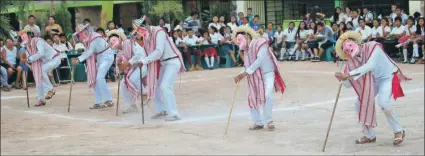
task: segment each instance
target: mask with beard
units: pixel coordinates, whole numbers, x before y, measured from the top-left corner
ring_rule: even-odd
[[[359,53],[360,52],[359,49],[359,45],[352,40],[348,39],[349,40],[344,41],[343,46],[342,44],[343,50],[348,56],[348,57],[352,58],[350,57],[356,57]]]

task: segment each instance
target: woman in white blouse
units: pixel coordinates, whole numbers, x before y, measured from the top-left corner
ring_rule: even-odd
[[[236,16],[232,16],[231,19],[232,20],[228,23],[227,24],[228,27],[230,27],[232,32],[235,31],[238,26],[238,23],[236,21]]]
[[[338,24],[342,22],[345,22],[344,17],[345,14],[342,12],[341,13],[341,9],[340,7],[336,7],[335,10],[335,14],[334,12],[333,16],[330,17],[330,21],[332,22],[336,22]]]
[[[302,20],[299,24],[296,35],[297,43],[301,49],[301,61],[305,61],[306,52],[309,52],[310,56],[313,56],[313,54],[311,50],[308,46],[307,44],[308,40],[308,37],[312,32],[308,30],[308,28],[305,22],[303,21]]]
[[[222,25],[218,23],[218,17],[216,16],[214,16],[212,20],[212,24],[211,22],[208,26],[208,28],[211,28],[213,26],[218,30],[220,30],[221,26]]]
[[[377,19],[374,19],[372,23],[373,23],[373,27],[371,29],[371,36],[370,41],[377,41],[378,31],[379,27],[379,23]]]

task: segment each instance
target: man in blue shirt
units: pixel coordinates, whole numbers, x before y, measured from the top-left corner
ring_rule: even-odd
[[[252,8],[248,8],[247,11],[247,16],[245,17],[248,17],[249,22],[253,22],[252,21],[254,17],[254,15],[252,13]]]
[[[254,29],[256,31],[260,28],[261,24],[259,24],[259,15],[255,15],[253,21],[251,21],[249,25],[250,25],[250,27]],[[247,17],[248,19],[248,16]]]
[[[314,62],[316,62],[320,61],[320,58],[323,54],[326,49],[332,46],[336,42],[334,36],[333,38],[333,33],[332,28],[325,26],[326,25],[322,22],[319,22],[317,25],[317,30],[319,33],[321,35],[326,38],[326,40],[325,42],[321,44],[318,54],[317,55],[317,51],[315,51],[315,56],[313,59]],[[319,42],[321,42],[320,40]]]
[[[237,22],[239,26],[243,25],[243,20],[245,17],[244,18],[244,13],[243,12],[239,12],[238,14],[238,18]]]

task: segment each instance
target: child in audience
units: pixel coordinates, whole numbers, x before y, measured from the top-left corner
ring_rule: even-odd
[[[208,69],[213,70],[214,68],[214,61],[217,60],[218,62],[219,57],[217,56],[217,52],[215,48],[216,47],[208,47],[203,50],[202,54],[204,57],[204,59],[208,67]],[[214,44],[212,43],[211,38],[208,31],[206,30],[204,31],[203,32],[203,36],[199,38],[198,42],[202,45]]]

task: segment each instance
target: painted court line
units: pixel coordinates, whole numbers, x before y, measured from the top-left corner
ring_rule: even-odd
[[[84,121],[88,122],[104,124],[111,125],[134,125],[141,124],[137,122],[125,121],[110,121],[84,117],[75,117],[67,115],[59,114],[51,114],[46,112],[34,110],[30,110],[26,111],[22,111],[26,114],[38,115],[41,116],[59,118],[73,120]],[[184,119],[182,120],[169,123],[169,124],[188,123],[204,122],[217,120],[218,119],[224,119],[228,117],[227,115],[220,115],[218,116],[201,117],[197,117],[194,119]],[[333,100],[326,100],[328,101],[316,102],[317,103],[303,104],[298,106],[283,108],[279,108],[273,109],[274,112],[292,110],[297,110],[305,108],[314,107],[327,104],[332,103],[335,101]],[[424,87],[420,87],[422,88],[418,88],[405,91],[406,94],[409,93],[424,92]],[[249,112],[244,112],[240,113],[234,113],[233,112],[232,117],[249,115]],[[357,97],[346,97],[348,98],[343,98],[339,100],[341,101],[346,101],[353,100]],[[12,110],[7,106],[1,106],[2,109]],[[19,110],[14,110],[17,111]]]

